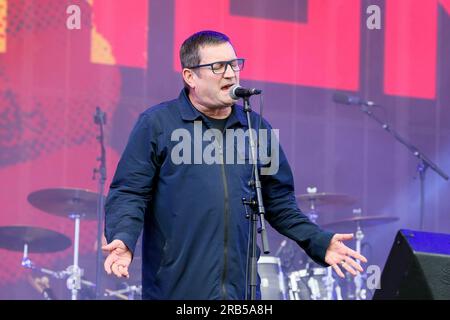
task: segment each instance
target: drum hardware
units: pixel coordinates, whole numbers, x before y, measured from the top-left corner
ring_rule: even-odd
[[[37,266],[30,257],[29,253],[47,253],[61,251],[73,246],[70,238],[58,232],[43,228],[28,226],[6,226],[0,227],[0,248],[4,248],[9,250],[23,252],[21,266],[28,269],[34,270],[59,280],[66,280],[66,285],[70,292],[72,301],[82,297],[89,291],[88,299],[97,298],[90,292],[97,287],[95,283],[83,279],[84,271],[78,264],[79,256],[80,224],[82,219],[91,220],[96,220],[96,210],[98,198],[96,193],[84,189],[62,188],[37,190],[28,196],[28,201],[35,207],[50,214],[71,218],[74,222],[73,263],[64,270],[57,271]],[[101,296],[114,296],[123,298],[123,293],[129,293],[126,299],[133,299],[137,295],[141,295],[141,286],[128,286],[124,289],[119,291],[108,290],[107,294]]]
[[[123,300],[130,300],[127,298],[129,297],[120,293],[118,293],[115,291],[109,289],[105,289],[105,293],[104,295],[105,297],[110,296],[114,296]]]
[[[328,272],[328,268],[318,267],[313,268],[309,267],[304,269],[303,269],[290,273],[289,278],[289,296],[290,300],[328,300],[332,298],[329,294],[329,288],[327,288]]]
[[[77,290],[81,290],[81,285],[86,285],[84,286],[95,288],[95,284],[89,281],[82,279],[82,277],[84,274],[84,270],[80,268],[76,269],[73,265],[69,266],[64,270],[60,271],[55,271],[50,269],[38,267],[28,258],[25,258],[22,263],[23,267],[38,271],[44,274],[50,275],[54,278],[59,280],[67,278],[66,282],[68,288],[72,291],[76,286]]]
[[[289,298],[294,300],[325,299],[366,299],[367,291],[363,285],[366,274],[358,272],[351,282],[342,283],[341,281],[337,281],[333,276],[331,267],[325,268],[311,268],[314,263],[308,258],[305,268],[289,273]],[[349,228],[355,230],[356,252],[361,253],[362,242],[365,236],[362,228],[375,226],[396,221],[397,217],[378,215],[362,216],[362,209],[353,209],[353,217],[325,224],[322,226],[330,229],[341,228],[348,232]],[[317,207],[331,205],[351,205],[356,202],[353,198],[343,194],[323,193],[318,193],[316,187],[308,187],[306,194],[297,195],[296,198],[299,202],[299,206],[305,208],[307,203],[306,216],[316,224],[319,216]]]
[[[70,247],[72,243],[68,237],[58,232],[43,228],[28,226],[0,226],[0,247],[11,251],[24,252],[24,258],[28,258],[28,253],[46,253],[62,251]]]
[[[104,295],[106,297],[110,296],[114,296],[124,300],[134,300],[136,295],[142,296],[142,286],[131,285],[131,286],[126,283],[124,283],[125,289],[113,290],[106,289]]]
[[[317,187],[307,187],[307,194],[301,194],[296,196],[300,206],[304,203],[309,204],[306,214],[311,221],[316,224],[319,217],[319,213],[317,210],[317,206],[344,205],[351,205],[357,201],[353,198],[344,194],[330,193],[317,193]],[[326,290],[326,296],[328,300],[333,299],[334,292],[341,292],[336,290],[335,280],[333,276],[331,267],[322,269],[326,270],[326,274],[321,280]],[[323,291],[320,294],[317,288],[318,279],[314,279],[311,283],[309,288],[311,293],[310,299],[316,300],[317,299],[325,299]],[[309,257],[307,259],[307,270],[312,263],[313,263]],[[306,205],[302,206],[306,208]]]
[[[21,264],[23,267],[41,272],[41,273],[49,275],[57,279],[63,279],[67,278],[67,286],[73,293],[73,290],[80,290],[82,284],[86,286],[95,287],[95,284],[82,279],[83,274],[83,270],[78,267],[70,266],[65,270],[61,271],[56,271],[49,269],[39,267],[33,263],[29,256],[29,252],[54,252],[63,250],[70,247],[71,243],[70,239],[64,235],[47,229],[27,226],[11,226],[7,227],[0,227],[0,242],[3,248],[15,251],[20,251],[18,246],[23,243],[23,256]]]
[[[83,271],[79,266],[79,243],[80,225],[81,219],[93,220],[97,219],[96,212],[97,207],[98,195],[91,191],[83,189],[65,188],[52,188],[50,189],[44,189],[33,192],[28,196],[28,202],[36,208],[53,215],[68,217],[74,221],[74,238],[73,265],[69,267],[61,273],[52,274],[55,276],[67,277],[67,287],[71,292],[71,300],[77,300],[78,291],[81,289]],[[25,248],[24,255],[25,257]]]
[[[307,193],[298,195],[296,197],[300,207],[309,211],[307,214],[312,221],[316,222],[318,217],[312,213],[317,214],[317,207],[332,206],[341,206],[352,205],[357,202],[354,198],[343,194],[331,193],[318,193],[316,187],[307,187]]]
[[[361,228],[361,224],[360,221],[357,221],[356,224],[357,227],[355,235],[356,239],[356,252],[361,255],[361,244],[364,237],[364,234]],[[355,287],[355,299],[357,300],[361,300],[362,281],[362,277],[360,272],[356,270],[357,274],[354,279]],[[362,211],[359,207],[359,209],[355,209],[353,210],[353,214],[357,217],[361,217],[362,213]],[[356,260],[357,263],[360,264],[360,260]]]
[[[0,228],[0,247],[14,251],[23,251],[23,255],[21,265],[28,269],[36,270],[40,272],[51,276],[57,279],[63,279],[67,278],[67,286],[73,293],[80,289],[82,284],[95,287],[96,285],[80,278],[83,276],[83,270],[78,267],[73,265],[62,271],[53,271],[53,270],[36,266],[29,257],[29,253],[45,253],[61,251],[70,247],[72,243],[68,237],[58,232],[43,228],[28,226],[4,226]]]
[[[365,237],[363,230],[363,227],[371,227],[392,222],[397,221],[399,217],[386,216],[380,215],[362,216],[362,208],[353,209],[353,217],[325,224],[324,227],[336,229],[336,228],[349,229],[356,229],[355,236],[356,247],[355,251],[361,255],[362,242]],[[358,300],[362,300],[367,298],[367,290],[363,288],[363,284],[366,277],[365,273],[361,274],[358,270],[356,275],[353,280],[354,292],[347,291],[347,298]],[[356,259],[357,264],[361,262]]]
[[[24,268],[36,269],[36,266],[32,262],[28,255],[30,253],[45,253],[61,251],[67,249],[71,244],[71,240],[64,235],[58,232],[43,228],[27,226],[2,226],[0,229],[0,247],[13,251],[23,251],[23,257],[21,263]]]
[[[334,300],[334,299],[338,300],[342,300],[341,290],[339,285],[336,282],[336,281],[333,276],[332,271],[332,267],[328,267],[326,268],[327,272],[327,276],[324,279],[327,295],[327,300]],[[335,295],[332,294],[335,293]]]
[[[360,214],[353,214],[355,215],[351,218],[344,219],[329,223],[323,224],[322,226],[330,229],[339,230],[348,230],[348,228],[352,228],[357,229],[359,223],[360,228],[364,228],[376,226],[397,221],[400,218],[392,216],[378,215],[363,216]],[[362,209],[355,209],[357,212]]]
[[[286,288],[285,283],[285,277],[282,269],[281,264],[280,258],[272,256],[262,255],[259,259],[257,263],[258,267],[258,273],[261,281],[260,285],[261,293],[261,300],[287,300]]]
[[[87,189],[65,188],[50,188],[48,189],[42,189],[31,193],[27,196],[28,201],[33,207],[50,214],[63,217],[67,217],[73,214],[79,214],[83,220],[96,220],[97,197],[99,196],[95,193]]]

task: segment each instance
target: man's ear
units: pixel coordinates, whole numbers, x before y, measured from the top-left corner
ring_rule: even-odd
[[[184,68],[182,71],[182,76],[185,83],[191,88],[195,88],[195,84],[194,79],[195,75],[193,71],[190,69]]]

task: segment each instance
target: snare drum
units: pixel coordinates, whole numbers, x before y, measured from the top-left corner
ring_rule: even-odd
[[[267,256],[261,256],[258,262],[258,272],[261,281],[260,285],[261,291],[261,300],[287,300],[287,298],[284,274],[281,267],[281,263],[279,257]]]

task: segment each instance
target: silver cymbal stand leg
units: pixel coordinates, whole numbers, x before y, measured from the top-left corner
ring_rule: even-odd
[[[71,289],[71,300],[77,300],[77,296],[78,292],[81,288],[81,281],[82,271],[79,267],[78,263],[79,257],[79,242],[80,224],[81,214],[71,214],[70,217],[75,220],[74,243],[74,256],[73,265],[67,269],[70,275],[67,280],[67,286],[70,291]]]
[[[37,270],[45,274],[48,274],[58,279],[62,279],[64,275],[64,272],[56,272],[52,270],[44,268],[41,268],[35,265],[32,261],[28,256],[28,244],[26,243],[25,242],[24,247],[23,257],[22,260],[21,265],[26,268],[34,270]]]
[[[325,283],[325,284],[327,292],[327,300],[332,300],[333,298],[334,283],[335,281],[333,277],[331,267],[327,267],[327,275],[321,280],[326,282]],[[307,215],[310,220],[314,223],[317,224],[318,215],[316,211],[315,202],[316,199],[312,197],[309,201],[310,201],[310,209]],[[317,188],[315,187],[309,187],[311,188],[307,188],[307,192],[311,195],[317,193]],[[309,269],[309,265],[308,263],[308,268],[306,269]]]
[[[310,199],[310,209],[308,213],[307,214],[308,218],[314,223],[318,223],[315,221],[317,221],[318,215],[315,208],[315,199]]]
[[[26,243],[25,242],[24,247],[23,256],[21,264],[25,267],[28,268],[32,268],[33,266],[32,262],[31,261],[28,256],[28,244]]]
[[[355,299],[357,300],[361,300],[362,279],[361,273],[357,270],[357,274],[354,279],[355,287]],[[356,252],[361,255],[361,244],[364,237],[364,234],[361,228],[360,223],[358,220],[357,222],[356,241]],[[358,211],[354,210],[354,213],[358,214],[362,214],[360,208]],[[356,261],[359,265],[360,262],[357,258]]]

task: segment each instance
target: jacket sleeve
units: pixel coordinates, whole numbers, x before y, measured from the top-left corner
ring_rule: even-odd
[[[142,113],[137,121],[131,133],[127,144],[118,164],[115,174],[113,178],[105,204],[105,235],[108,243],[116,239],[122,240],[134,255],[135,246],[143,227],[144,217],[148,204],[151,199],[152,191],[157,171],[159,167],[157,153],[158,155],[157,139],[159,135],[155,127],[158,123],[155,121],[151,122],[148,114]]]
[[[266,218],[272,227],[273,227],[280,233],[293,240],[317,263],[323,266],[328,266],[324,259],[327,249],[334,234],[323,230],[309,220],[309,218],[301,212],[296,203],[293,178],[289,164],[283,151],[277,140],[271,141],[270,145],[275,146],[272,152],[279,152],[278,170],[276,173],[265,175],[260,175],[261,179],[263,199],[266,213]],[[273,160],[273,154],[270,154]],[[276,142],[276,146],[272,144]]]

